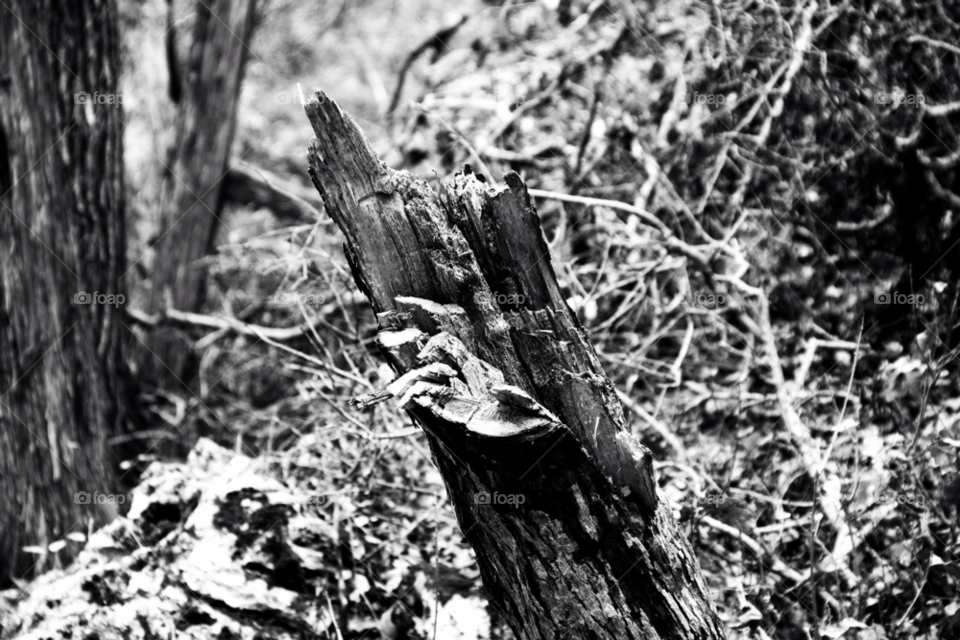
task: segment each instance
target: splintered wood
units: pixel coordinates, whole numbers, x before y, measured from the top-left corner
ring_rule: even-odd
[[[552,268],[547,245],[525,184],[515,172],[505,176],[505,185],[493,186],[467,168],[436,193],[423,181],[384,166],[354,121],[320,90],[303,105],[317,137],[309,153],[311,174],[328,211],[346,236],[346,254],[356,281],[379,315],[379,347],[400,377],[386,388],[355,400],[361,407],[394,397],[425,431],[454,504],[462,531],[475,549],[486,591],[520,638],[627,638],[723,638],[696,560],[657,492],[650,452],[627,430],[620,402],[578,320],[565,301]]]

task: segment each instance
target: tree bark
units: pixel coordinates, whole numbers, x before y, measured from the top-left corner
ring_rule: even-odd
[[[124,260],[122,109],[117,98],[117,79],[120,74],[117,12],[114,0],[13,0],[0,10],[0,211],[0,584],[5,585],[70,558],[80,547],[72,541],[62,551],[37,555],[23,552],[24,545],[43,547],[108,520],[116,513],[116,503],[97,504],[97,496],[122,494],[106,442],[133,413],[121,348],[123,290],[119,279]],[[90,298],[115,295],[109,306]]]
[[[148,314],[161,313],[168,304],[179,311],[197,311],[203,300],[205,273],[200,261],[210,253],[223,202],[223,193],[233,139],[242,78],[256,17],[257,0],[209,0],[193,3],[194,21],[188,59],[180,66],[173,64],[170,72],[181,77],[174,80],[180,100],[176,121],[176,138],[161,196],[162,225],[152,275]],[[186,374],[191,354],[190,347],[176,331],[167,329],[152,333],[147,342],[148,351],[138,360],[143,378],[167,387],[178,387]]]
[[[311,173],[328,211],[346,235],[346,253],[356,280],[378,313],[380,347],[400,377],[382,392],[357,400],[364,405],[393,395],[425,431],[455,507],[462,531],[475,549],[486,591],[521,639],[723,638],[717,617],[709,601],[697,561],[657,492],[650,452],[629,433],[613,386],[606,377],[584,332],[559,290],[539,221],[524,184],[516,173],[506,175],[506,187],[493,187],[466,169],[435,194],[425,182],[387,168],[378,158],[357,125],[320,91],[304,106],[317,138],[309,153]]]

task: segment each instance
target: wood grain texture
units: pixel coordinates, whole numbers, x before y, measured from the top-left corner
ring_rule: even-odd
[[[520,638],[722,638],[722,631],[707,596],[697,562],[657,492],[649,451],[627,432],[620,403],[577,319],[567,305],[557,283],[537,216],[520,176],[507,174],[505,186],[490,186],[467,169],[435,193],[424,182],[383,165],[354,121],[319,90],[304,106],[316,137],[309,153],[311,174],[330,214],[346,235],[346,253],[356,280],[379,314],[381,349],[403,382],[361,401],[372,402],[394,394],[427,434],[465,535],[476,551],[486,591]]]
[[[121,357],[122,306],[74,303],[77,292],[124,295],[119,279],[124,259],[124,191],[122,149],[122,107],[98,101],[98,96],[117,96],[120,65],[116,7],[114,0],[14,0],[0,11],[0,75],[9,81],[0,85],[0,154],[0,184],[8,185],[0,194],[0,584],[48,568],[78,552],[79,544],[71,541],[59,554],[33,555],[21,551],[27,545],[44,546],[111,518],[116,505],[77,504],[76,493],[122,494],[108,451],[107,438],[120,432],[129,404],[128,376]],[[77,92],[87,92],[86,100],[75,100]]]

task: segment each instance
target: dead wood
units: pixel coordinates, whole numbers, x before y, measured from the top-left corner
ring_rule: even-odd
[[[463,533],[475,548],[484,583],[491,599],[521,638],[721,638],[722,634],[695,558],[657,491],[650,452],[628,431],[619,400],[579,322],[561,294],[537,217],[524,182],[514,172],[505,177],[506,185],[494,187],[467,168],[435,194],[425,182],[385,167],[353,120],[319,90],[304,106],[316,136],[309,155],[312,176],[330,214],[346,235],[346,253],[356,280],[379,315],[381,349],[400,377],[382,392],[358,400],[365,405],[393,395],[426,432],[456,510]]]

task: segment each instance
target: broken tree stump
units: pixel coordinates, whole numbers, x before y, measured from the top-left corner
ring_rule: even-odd
[[[425,431],[451,497],[463,534],[475,549],[486,592],[520,639],[712,639],[724,637],[717,617],[709,601],[698,563],[657,491],[650,452],[629,432],[614,387],[605,375],[581,325],[561,294],[535,209],[519,175],[508,173],[505,186],[494,187],[466,169],[436,193],[423,181],[384,166],[355,122],[320,90],[303,105],[316,137],[309,153],[310,172],[330,214],[346,236],[346,254],[356,280],[378,314],[380,348],[400,377],[380,393],[357,399],[363,405],[394,396]]]

